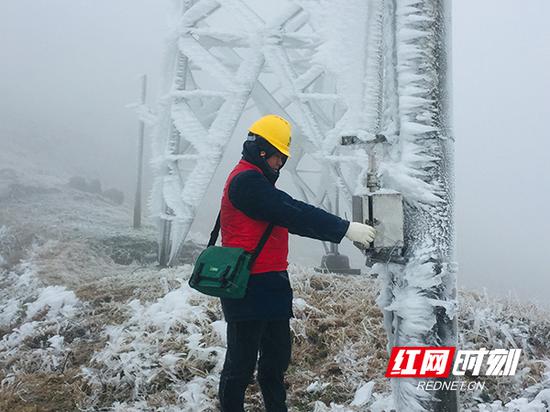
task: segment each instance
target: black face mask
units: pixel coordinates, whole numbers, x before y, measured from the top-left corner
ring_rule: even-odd
[[[279,172],[270,167],[266,160],[268,158],[277,152],[277,149],[275,148],[264,139],[258,136],[249,136],[248,140],[244,142],[242,151],[243,159],[259,167],[268,180],[274,185],[279,176]],[[266,154],[264,157],[260,156],[260,151],[264,151]],[[285,159],[281,168],[284,166]]]

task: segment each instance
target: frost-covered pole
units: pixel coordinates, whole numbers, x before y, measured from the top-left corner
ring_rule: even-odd
[[[385,39],[396,44],[386,53],[387,67],[396,67],[386,72],[386,91],[396,87],[397,100],[386,104],[386,127],[393,130],[398,138],[391,147],[391,159],[384,166],[385,181],[402,192],[405,200],[405,231],[407,264],[403,267],[395,264],[378,266],[387,287],[381,294],[379,302],[384,309],[390,346],[456,346],[457,339],[456,306],[456,270],[454,244],[453,188],[453,139],[450,128],[450,0],[389,0],[386,5],[386,23],[393,27],[394,36]],[[457,395],[455,391],[426,392],[417,388],[417,380],[396,377],[392,383],[397,410],[457,411]]]
[[[137,182],[134,207],[133,224],[134,228],[138,228],[141,226],[142,204],[142,189],[143,167],[144,140],[145,122],[141,119],[139,128],[138,147],[137,170]],[[147,80],[147,75],[143,74],[142,78],[141,105],[145,105],[146,100]]]

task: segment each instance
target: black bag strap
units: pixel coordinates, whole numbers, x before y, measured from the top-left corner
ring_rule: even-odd
[[[221,210],[218,214],[213,230],[211,232],[209,241],[207,247],[213,246],[216,242],[218,237],[221,225],[220,220]]]
[[[249,265],[250,268],[260,253],[268,239],[274,227],[274,223],[270,223],[264,232],[257,245],[252,255]],[[207,247],[213,246],[216,242],[219,235],[221,224],[220,222],[221,210],[218,214],[213,230],[211,232],[209,241]]]
[[[254,262],[260,253],[268,239],[274,227],[274,223],[270,223],[264,232],[253,253],[248,265],[250,269],[251,268]]]

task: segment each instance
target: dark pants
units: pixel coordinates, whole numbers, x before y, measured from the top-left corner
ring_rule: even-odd
[[[244,412],[243,406],[245,391],[251,381],[259,355],[258,368],[258,379],[267,412],[286,412],[286,390],[284,382],[284,374],[289,365],[291,353],[291,338],[288,318],[283,320],[259,320],[227,322],[227,352],[220,380],[219,395],[222,412]]]

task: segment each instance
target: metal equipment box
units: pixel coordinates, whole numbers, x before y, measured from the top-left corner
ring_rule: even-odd
[[[382,189],[362,196],[353,196],[352,201],[352,220],[374,226],[377,232],[374,242],[366,249],[374,249],[378,251],[383,249],[390,250],[394,249],[399,251],[404,245],[404,225],[403,202],[402,195],[398,192],[386,189]]]

